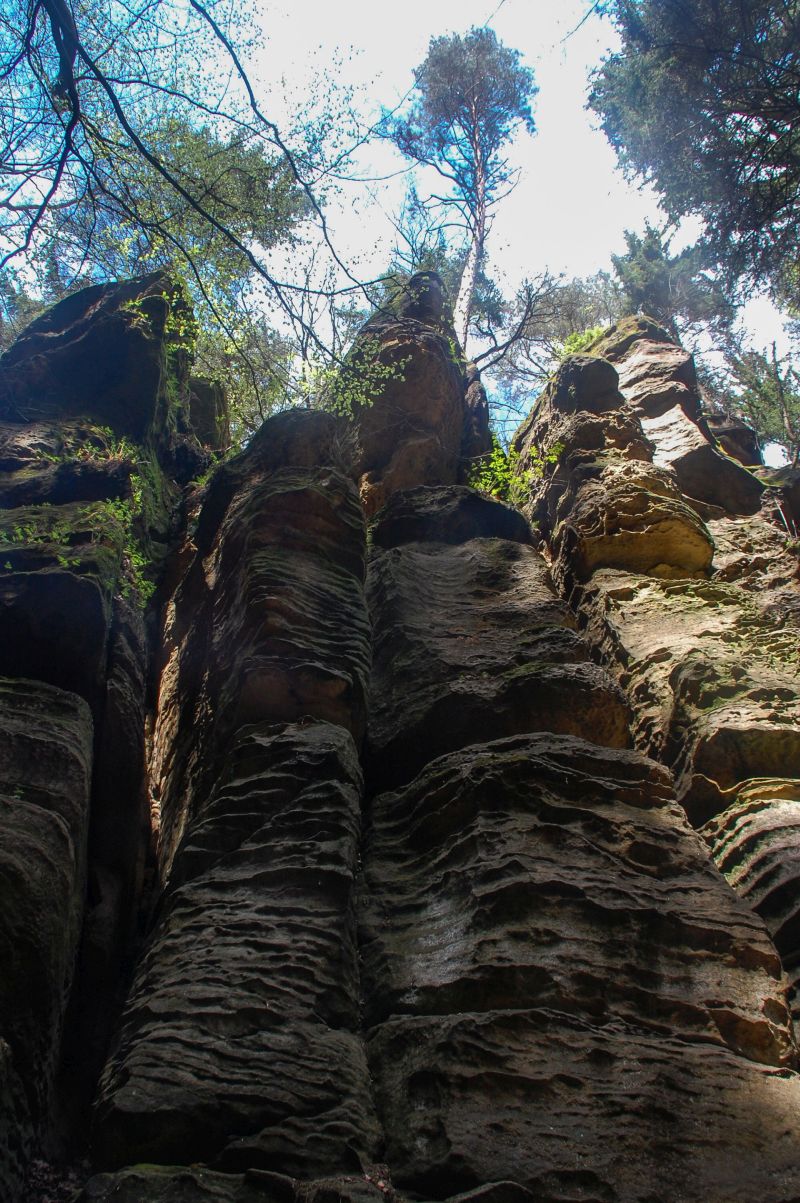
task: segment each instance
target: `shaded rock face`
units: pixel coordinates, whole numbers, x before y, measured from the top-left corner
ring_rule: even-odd
[[[406,291],[390,310],[379,312],[363,329],[356,344],[353,370],[366,382],[367,404],[360,409],[357,422],[360,450],[358,465],[359,491],[368,518],[375,514],[394,492],[419,485],[454,484],[460,477],[463,455],[481,455],[488,447],[488,413],[473,387],[468,408],[464,403],[465,382],[455,336],[443,313],[440,279],[433,273],[422,273],[412,278]]]
[[[59,1112],[66,1130],[79,1123],[89,1105],[120,999],[120,976],[136,932],[151,837],[145,779],[145,727],[150,656],[141,609],[145,581],[135,565],[147,562],[154,577],[174,537],[180,489],[174,473],[177,458],[206,460],[180,401],[187,391],[188,359],[179,334],[187,319],[186,307],[167,278],[159,275],[117,286],[95,288],[73,295],[34,323],[0,361],[0,660],[5,804],[0,819],[5,923],[0,978],[9,990],[0,1017],[4,1072],[0,1196],[16,1198],[25,1158]]]
[[[269,421],[255,442],[212,482],[197,521],[196,546],[166,614],[163,668],[154,744],[154,790],[160,805],[160,858],[163,877],[168,876],[179,840],[221,771],[230,742],[246,724],[316,718],[344,726],[358,742],[363,737],[370,652],[369,627],[364,598],[365,522],[354,483],[329,462],[333,421],[329,415],[290,411]],[[271,433],[288,458],[279,468],[268,451]]]
[[[590,734],[597,743],[623,748],[628,742],[628,711],[620,690],[601,668],[592,663],[569,609],[557,599],[541,556],[526,543],[508,538],[509,510],[501,504],[474,499],[472,530],[464,518],[467,490],[419,490],[401,495],[376,521],[367,587],[375,637],[367,763],[371,787],[385,788],[405,782],[436,756],[486,739],[533,730]],[[433,504],[448,499],[455,522],[441,525]],[[413,525],[409,512],[416,502],[420,520]],[[402,536],[417,533],[417,540],[408,541]],[[424,519],[430,520],[425,538]]]
[[[151,944],[139,968],[124,1015],[117,1046],[101,1083],[95,1129],[95,1152],[103,1164],[117,1166],[143,1161],[167,1163],[205,1161],[229,1170],[257,1166],[308,1177],[373,1161],[378,1138],[363,1046],[358,1030],[358,977],[352,888],[358,849],[361,775],[352,739],[341,726],[310,721],[304,727],[247,727],[230,750],[224,774],[184,835]]]
[[[89,708],[79,697],[36,681],[0,679],[0,972],[0,1195],[11,1200],[42,1135],[51,1106],[67,995],[71,982],[81,929],[89,821],[93,727]]]
[[[353,886],[360,837],[361,773],[357,750],[364,732],[369,626],[363,588],[366,530],[355,484],[329,463],[331,417],[295,411],[270,420],[255,443],[211,485],[197,523],[196,548],[169,608],[166,629],[168,656],[162,676],[155,737],[154,784],[160,807],[160,869],[166,885],[153,935],[133,984],[114,1049],[100,1087],[93,1143],[100,1163],[116,1167],[138,1161],[170,1163],[204,1160],[229,1171],[254,1166],[307,1177],[356,1168],[375,1160],[378,1133],[361,1035]],[[290,458],[277,468],[270,433]]]
[[[185,305],[174,297],[174,287],[161,272],[150,276],[121,285],[98,285],[73,294],[33,322],[0,360],[0,417],[13,422],[60,421],[70,417],[88,418],[141,442],[159,419],[164,350],[170,322],[187,313]]]
[[[22,382],[0,428],[0,523],[8,550],[6,630],[26,633],[2,645],[0,780],[1,950],[14,971],[0,978],[0,1189],[13,1198],[29,1161],[46,1143],[57,1101],[76,1115],[68,1151],[88,1150],[93,1172],[79,1199],[149,1203],[457,1200],[462,1203],[641,1203],[673,1198],[700,1203],[779,1203],[800,1196],[797,1121],[800,1087],[786,985],[800,976],[795,835],[798,824],[797,564],[779,524],[786,498],[719,451],[701,414],[691,360],[652,323],[637,319],[608,334],[602,355],[569,359],[517,437],[521,461],[560,445],[533,499],[540,535],[521,512],[458,483],[489,443],[482,385],[457,359],[439,279],[426,273],[365,329],[353,360],[379,395],[352,420],[296,409],[275,416],[173,514],[186,466],[225,431],[219,396],[188,379],[162,331],[161,366],[185,400],[166,426],[153,416],[134,457],[104,432],[101,383],[83,412],[29,412]],[[135,461],[156,464],[165,574],[145,621],[132,603],[130,550],[87,522],[86,505],[139,495]],[[75,305],[75,341],[63,313],[50,318],[56,350],[128,320],[136,346],[138,307],[103,289]],[[39,355],[44,337],[35,330],[9,366]],[[50,590],[92,595],[65,614]],[[141,412],[168,413],[162,383]],[[82,456],[80,440],[96,439],[109,454]],[[91,1124],[79,1105],[94,1090]]]
[[[717,414],[709,414],[706,419],[710,430],[721,447],[726,453],[746,466],[759,466],[762,462],[761,451],[755,431],[740,419],[733,417],[727,417]]]

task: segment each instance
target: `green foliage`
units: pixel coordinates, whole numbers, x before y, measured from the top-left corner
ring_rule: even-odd
[[[74,448],[66,458],[73,458],[97,462],[130,460],[135,462],[140,450],[137,445],[125,436],[118,437],[110,426],[97,426],[87,439]]]
[[[95,202],[90,210],[85,200],[72,208],[63,232],[76,248],[88,243],[92,263],[106,273],[142,274],[161,268],[195,264],[202,269],[203,288],[222,295],[253,268],[244,250],[231,241],[230,234],[243,243],[251,238],[267,250],[291,238],[294,227],[308,214],[308,202],[284,157],[268,151],[254,132],[240,131],[221,138],[209,125],[193,126],[184,116],[168,113],[150,131],[150,147],[179,174],[187,196],[176,195],[161,173],[140,161],[138,154],[119,155],[105,169],[117,173],[117,180],[106,179],[99,225]],[[121,174],[124,182],[124,203],[115,203]],[[89,239],[87,225],[93,220],[96,224]]]
[[[242,262],[255,266],[248,254],[249,239],[268,249],[308,210],[309,198],[275,127],[253,107],[247,83],[230,49],[237,38],[242,46],[253,36],[246,0],[224,14],[218,5],[184,4],[176,0],[133,0],[123,8],[108,2],[69,5],[45,0],[40,5],[10,5],[0,25],[0,58],[5,86],[0,101],[0,129],[7,152],[0,168],[0,226],[6,248],[18,246],[39,259],[43,275],[58,276],[80,262],[108,277],[146,272],[182,257],[203,267],[212,259],[212,272],[241,274]]]
[[[417,94],[408,115],[393,122],[390,128],[392,138],[402,151],[416,161],[433,166],[455,184],[467,205],[473,204],[483,186],[491,193],[510,181],[509,165],[497,155],[520,123],[531,133],[535,130],[530,103],[536,91],[532,71],[521,64],[519,52],[503,46],[490,28],[473,28],[465,35],[432,37],[426,58],[414,72]],[[489,178],[481,183],[481,172],[487,172]]]
[[[372,405],[392,384],[403,380],[405,370],[411,358],[407,356],[389,360],[382,358],[382,349],[379,341],[368,338],[358,339],[343,366],[337,367],[311,361],[305,378],[306,404],[312,408],[325,409],[343,416],[356,416],[359,411]]]
[[[796,465],[800,459],[800,374],[791,357],[779,357],[774,342],[770,350],[756,350],[743,344],[741,340],[732,335],[727,343],[722,369],[715,372],[706,371],[702,378],[705,392],[712,408],[743,420],[755,430],[762,448],[769,443],[776,443],[783,448],[790,462]]]
[[[90,462],[130,461],[135,462],[140,452],[140,448],[126,436],[118,437],[111,427],[94,425],[89,427],[80,427],[74,435],[65,437],[61,454],[49,452],[40,447],[34,447],[32,451],[34,459],[39,462],[58,464],[77,461]]]
[[[28,507],[18,518],[11,511],[9,524],[0,526],[0,550],[30,546],[45,546],[52,549],[57,563],[64,569],[77,567],[80,563],[80,558],[66,554],[66,549],[70,543],[74,528],[69,516],[64,514],[60,508],[45,504],[34,507]]]
[[[36,4],[11,3],[0,22],[0,137],[7,152],[0,163],[0,267],[8,256],[20,255],[20,280],[0,281],[0,348],[8,345],[37,308],[82,284],[131,277],[161,268],[184,271],[199,323],[197,349],[200,371],[225,385],[237,425],[246,436],[275,406],[292,402],[298,342],[284,327],[295,322],[330,359],[339,350],[311,329],[319,314],[307,320],[307,297],[329,301],[336,285],[325,277],[317,293],[294,258],[286,284],[273,271],[271,251],[298,247],[306,234],[314,260],[324,260],[334,274],[341,267],[328,243],[320,198],[331,185],[324,160],[331,151],[341,171],[346,159],[346,103],[323,76],[318,94],[294,105],[290,131],[280,131],[260,107],[243,66],[260,24],[249,0],[224,8],[217,1],[133,0],[123,6],[104,0],[91,4],[44,0]]]
[[[303,370],[301,365],[299,384],[294,378],[297,362],[297,349],[288,338],[278,334],[243,295],[245,286],[230,297],[221,308],[225,321],[201,320],[193,369],[207,379],[221,385],[225,391],[230,419],[232,444],[238,447],[273,412],[292,400],[304,402]],[[318,363],[329,367],[330,359],[319,354]]]
[[[534,457],[532,467],[523,470],[520,466],[520,453],[512,446],[505,449],[496,434],[491,433],[492,451],[473,465],[468,480],[470,486],[508,504],[521,507],[530,501],[536,480],[541,478],[547,465],[556,463],[563,451],[563,444],[557,444],[546,454]]]
[[[138,516],[136,498],[129,500],[115,499],[68,507],[44,504],[26,509],[19,518],[12,512],[9,524],[0,524],[0,553],[38,547],[45,549],[63,570],[81,570],[84,564],[83,554],[87,537],[92,544],[111,549],[117,564],[122,566],[119,585],[122,596],[131,597],[143,608],[156,589],[148,574],[150,565],[136,531]],[[4,560],[6,570],[13,568],[13,561]]]
[[[503,150],[520,125],[532,134],[535,128],[531,108],[536,89],[532,70],[522,65],[518,52],[500,44],[491,28],[483,27],[470,29],[467,34],[433,37],[425,59],[415,71],[415,97],[407,114],[387,121],[387,132],[402,153],[420,165],[433,167],[446,182],[447,195],[431,197],[423,203],[423,208],[442,207],[450,224],[460,224],[466,234],[465,261],[454,306],[456,332],[465,344],[478,270],[483,263],[489,211],[514,183],[514,176]]]
[[[86,508],[84,512],[91,521],[96,540],[107,539],[110,535],[119,546],[123,570],[120,580],[120,591],[123,597],[132,598],[140,608],[144,608],[154,593],[156,586],[148,574],[152,570],[152,566],[144,551],[137,529],[145,509],[144,498],[145,485],[141,478],[133,477],[133,495],[131,499],[111,499],[94,503]]]
[[[734,317],[733,307],[728,296],[712,273],[707,270],[701,249],[696,246],[688,248],[673,256],[669,253],[671,241],[647,223],[643,237],[631,231],[624,232],[628,251],[624,256],[611,256],[614,270],[620,285],[622,308],[625,313],[642,313],[654,319],[679,339],[685,329],[699,325],[718,329],[726,327]]]
[[[499,351],[477,356],[483,377],[492,392],[493,420],[498,424],[502,422],[509,435],[530,408],[532,400],[546,383],[559,362],[566,342],[577,331],[605,327],[622,317],[620,290],[607,272],[599,272],[590,277],[564,280],[545,272],[533,279],[526,281],[513,301],[508,305],[501,330],[494,332]]]
[[[44,301],[31,296],[25,285],[13,271],[0,272],[0,353],[5,352],[26,326],[42,313],[46,307]]]
[[[626,170],[654,183],[671,220],[693,212],[702,217],[712,261],[722,263],[733,278],[744,273],[759,283],[766,273],[778,289],[796,274],[800,255],[800,5],[794,0],[609,0],[602,6],[613,18],[621,37],[621,49],[610,56],[594,76],[590,102]]]
[[[563,360],[569,356],[579,354],[589,349],[603,334],[606,327],[597,324],[582,331],[575,331],[567,336],[557,353],[559,359]]]
[[[96,547],[109,549],[117,566],[112,576],[118,577],[121,595],[132,598],[143,608],[156,590],[152,575],[154,567],[148,551],[150,530],[158,527],[169,504],[164,476],[153,455],[124,437],[118,438],[109,427],[93,426],[76,446],[68,443],[60,456],[42,452],[36,457],[47,462],[62,463],[80,461],[108,462],[115,460],[128,462],[133,470],[129,478],[130,496],[79,505],[71,504],[63,506],[43,504],[20,511],[9,511],[6,519],[0,519],[0,552],[40,546],[47,549],[62,569],[80,569],[83,562],[81,552],[87,541]]]

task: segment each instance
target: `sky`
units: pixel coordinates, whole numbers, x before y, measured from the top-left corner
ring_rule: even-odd
[[[611,269],[611,254],[625,252],[624,229],[643,230],[646,219],[659,226],[664,220],[654,192],[625,180],[616,165],[616,157],[585,104],[589,73],[617,43],[612,24],[592,12],[588,0],[405,0],[391,7],[361,0],[295,0],[292,4],[272,0],[262,8],[265,40],[255,69],[272,96],[273,112],[280,112],[280,78],[286,79],[285,122],[319,86],[326,74],[355,89],[356,101],[368,117],[399,103],[413,86],[413,69],[424,60],[430,38],[489,23],[502,43],[519,51],[525,64],[533,68],[539,91],[534,103],[535,137],[520,132],[508,156],[521,175],[516,189],[499,205],[488,247],[489,269],[503,286],[512,289],[525,277],[546,270],[572,278]],[[336,242],[363,277],[385,271],[394,235],[389,217],[399,211],[407,177],[401,176],[343,188],[339,205],[331,201],[331,225]],[[757,299],[747,308],[747,323],[756,344],[765,345],[775,336],[785,348],[779,316],[765,299]],[[389,147],[372,145],[363,152],[358,165],[361,178],[395,172],[403,164]],[[673,250],[693,240],[698,228],[689,223],[673,243]]]

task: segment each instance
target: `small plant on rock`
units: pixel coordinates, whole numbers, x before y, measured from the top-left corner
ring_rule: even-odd
[[[562,345],[557,350],[558,359],[562,361],[571,355],[576,355],[587,351],[605,332],[607,327],[598,325],[581,331],[575,331],[566,337]]]
[[[506,451],[497,435],[492,433],[492,451],[475,463],[469,475],[468,482],[470,486],[495,498],[517,507],[527,504],[531,499],[535,481],[542,477],[546,465],[556,463],[563,449],[563,444],[557,444],[549,451],[542,455],[534,453],[530,468],[520,468],[520,453],[512,446]]]

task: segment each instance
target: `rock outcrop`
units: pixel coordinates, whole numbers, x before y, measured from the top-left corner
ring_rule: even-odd
[[[152,940],[137,974],[100,1092],[94,1143],[103,1164],[208,1161],[228,1169],[257,1166],[306,1177],[374,1161],[377,1134],[358,1019],[359,999],[353,890],[360,834],[361,780],[358,752],[365,726],[369,630],[363,587],[366,530],[355,484],[329,463],[333,420],[326,414],[290,412],[270,420],[253,444],[212,483],[197,522],[196,548],[170,606],[166,630],[168,657],[162,676],[155,739],[155,787],[160,805],[160,867],[166,886]],[[274,460],[274,445],[285,449],[279,467]]]
[[[0,681],[0,822],[3,828],[0,843],[0,1000],[0,1193],[10,1199],[34,1153],[51,1109],[65,1010],[81,933],[89,824],[93,729],[89,708],[80,697],[37,681]]]
[[[292,410],[274,416],[204,484],[186,488],[228,436],[220,393],[189,378],[184,302],[163,276],[80,294],[36,324],[0,364],[0,559],[3,563],[0,660],[0,892],[0,1196],[18,1197],[28,1163],[43,1152],[85,1150],[93,1166],[78,1203],[306,1203],[449,1200],[453,1203],[656,1203],[783,1203],[800,1196],[800,1082],[788,990],[800,975],[800,715],[798,562],[783,525],[791,484],[747,468],[751,449],[741,432],[713,432],[702,411],[691,359],[652,322],[637,318],[611,331],[592,353],[567,360],[516,437],[522,473],[547,460],[526,514],[464,485],[469,463],[489,450],[486,398],[476,372],[463,370],[438,278],[427,273],[364,328],[344,375],[356,416]],[[84,396],[73,380],[83,348],[116,361],[86,372]]]
[[[603,663],[617,678],[632,704],[635,746],[669,766],[675,776],[677,795],[692,823],[702,830],[721,869],[765,919],[794,978],[800,945],[793,920],[798,902],[787,800],[796,795],[800,769],[800,699],[798,561],[781,518],[781,493],[719,450],[701,415],[690,357],[650,324],[634,319],[613,330],[594,348],[609,372],[618,369],[618,394],[609,391],[598,406],[593,362],[568,366],[543,397],[517,438],[522,462],[560,440],[564,449],[555,470],[543,481],[537,505],[554,558],[554,573]],[[666,497],[672,509],[673,523],[661,519]],[[635,433],[621,447],[620,423]]]
[[[121,970],[136,931],[150,838],[146,785],[145,734],[149,656],[141,608],[155,583],[141,569],[146,562],[155,577],[175,537],[182,465],[208,462],[187,421],[188,359],[181,334],[191,314],[168,278],[158,274],[123,285],[98,287],[73,295],[34,323],[0,362],[0,687],[5,802],[0,843],[4,856],[4,949],[2,978],[10,993],[0,1021],[6,1072],[26,1089],[3,1092],[2,1131],[19,1147],[0,1171],[0,1195],[15,1197],[19,1149],[34,1145],[55,1108],[53,1090],[60,1059],[63,1067],[59,1106],[68,1128],[90,1103],[118,1002]],[[19,1013],[32,1015],[20,1026]]]
[[[463,369],[453,331],[445,312],[441,281],[432,273],[420,273],[392,305],[374,315],[363,329],[356,342],[349,371],[359,383],[356,400],[357,426],[360,450],[357,466],[360,493],[367,517],[372,517],[396,491],[416,486],[449,484],[458,481],[463,457],[482,453],[488,431],[488,413],[473,389],[469,406],[465,406]]]

